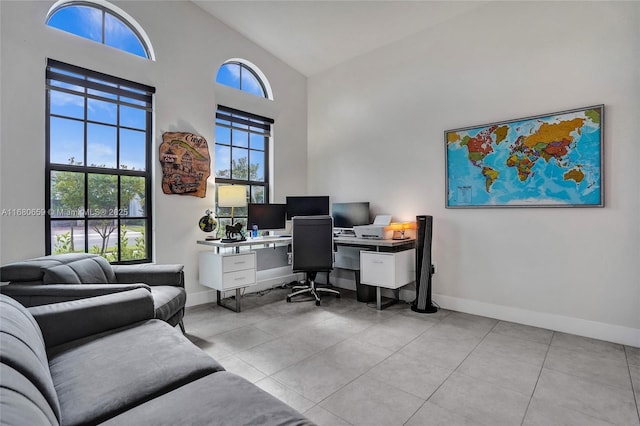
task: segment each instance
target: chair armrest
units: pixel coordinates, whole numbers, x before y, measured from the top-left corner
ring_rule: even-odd
[[[141,283],[134,284],[35,284],[11,284],[0,287],[0,292],[13,298],[26,307],[38,306],[52,303],[56,303],[110,294],[141,288],[150,292],[149,286]]]
[[[128,291],[76,300],[27,308],[34,317],[42,332],[46,347],[49,348],[67,342],[154,318],[153,298],[150,292],[140,288]]]
[[[180,264],[168,264],[164,265],[154,264],[142,264],[138,265],[111,265],[115,273],[117,282],[121,284],[128,283],[144,283],[150,286],[163,285],[167,285],[180,287],[184,287],[184,274],[183,270],[184,266]]]

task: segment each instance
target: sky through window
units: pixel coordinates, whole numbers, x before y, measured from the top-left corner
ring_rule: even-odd
[[[124,20],[103,7],[90,4],[74,4],[63,5],[52,13],[47,21],[47,25],[108,46],[145,58],[149,58],[148,50],[135,30]]]
[[[227,62],[221,66],[216,77],[216,82],[260,97],[267,97],[263,83],[257,76],[254,71],[244,64],[237,62]]]

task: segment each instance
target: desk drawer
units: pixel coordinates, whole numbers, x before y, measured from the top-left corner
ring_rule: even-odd
[[[246,270],[224,273],[222,279],[222,289],[232,289],[254,285],[256,281],[256,273],[255,269],[246,269]]]
[[[242,253],[238,254],[234,253],[219,254],[211,251],[205,251],[199,253],[199,281],[202,285],[219,290],[233,289],[241,287],[255,284],[256,280],[256,256],[254,252]]]
[[[231,255],[222,257],[222,261],[223,273],[231,272],[249,269],[255,269],[256,263],[255,257],[255,253],[246,253],[248,254]]]
[[[378,286],[387,285],[394,281],[394,273],[395,269],[394,262],[394,258],[392,254],[379,253],[375,252],[361,252],[360,257],[361,263],[360,267],[361,275],[361,282],[365,284]]]
[[[412,249],[403,251],[391,253],[381,252],[362,252],[360,257],[361,263],[361,283],[371,285],[387,288],[394,289],[401,287],[414,280],[415,274],[415,249]]]

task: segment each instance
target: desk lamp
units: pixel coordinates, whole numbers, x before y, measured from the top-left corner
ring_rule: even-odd
[[[246,186],[242,185],[225,185],[223,186],[218,186],[218,207],[231,207],[231,227],[227,227],[226,232],[226,237],[223,242],[241,241],[245,239],[241,235],[242,223],[234,224],[234,211],[235,207],[247,207],[247,195]],[[232,234],[240,234],[240,238],[232,238]]]
[[[391,222],[390,227],[393,232],[393,234],[392,239],[397,240],[402,240],[407,239],[409,238],[405,236],[405,231],[408,229],[412,229],[414,225],[410,222],[405,222],[403,223],[392,223]]]

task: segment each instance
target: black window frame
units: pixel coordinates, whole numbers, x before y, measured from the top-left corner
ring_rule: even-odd
[[[153,133],[153,97],[156,88],[149,86],[48,58],[46,70],[45,165],[45,252],[48,256],[53,252],[52,241],[52,222],[68,220],[84,222],[84,252],[89,253],[89,221],[107,219],[116,221],[116,235],[118,251],[117,260],[111,264],[132,264],[152,262],[153,246],[153,225],[152,192],[153,188],[152,163]],[[134,107],[145,111],[145,166],[143,170],[120,167],[120,129],[141,131],[121,125],[119,109],[116,124],[116,164],[114,168],[92,166],[87,164],[87,125],[95,122],[87,118],[88,98],[113,103],[119,106]],[[144,259],[122,260],[121,240],[120,234],[123,221],[133,219],[121,210],[121,197],[120,182],[122,176],[144,177],[145,199],[144,215],[133,217],[145,220],[145,255]],[[84,127],[84,156],[82,164],[60,164],[51,162],[51,134],[50,123],[53,116],[82,122]],[[52,173],[59,172],[74,172],[84,174],[84,205],[81,212],[70,212],[68,216],[52,217],[52,202],[51,195]],[[101,174],[117,177],[117,210],[114,215],[90,215],[88,190],[89,191],[88,179],[90,174]],[[84,97],[84,115],[82,119],[56,115],[51,113],[51,90]],[[69,84],[83,88],[83,92],[51,85],[52,81]],[[89,89],[108,93],[116,96],[116,100],[88,93]],[[121,97],[132,99],[144,105],[122,101]]]
[[[250,133],[264,135],[264,150],[262,151],[251,148],[250,144],[243,146],[234,145],[232,130],[229,144],[221,143],[216,138],[215,145],[229,147],[230,151],[228,168],[230,177],[218,177],[216,172],[215,181],[217,185],[245,185],[248,189],[248,203],[269,203],[270,191],[270,169],[269,165],[270,153],[271,128],[274,121],[273,119],[221,105],[217,105],[215,127],[219,126]],[[247,166],[251,168],[251,155],[257,152],[262,152],[264,168],[264,180],[251,180],[250,173],[247,173],[247,179],[234,178],[232,165],[234,156],[230,153],[235,149],[247,149]],[[231,209],[217,207],[216,216],[223,221],[219,224],[231,224]],[[246,224],[247,214],[247,208],[235,208],[234,218]],[[261,201],[256,200],[254,192],[257,188],[262,188],[263,196]],[[215,158],[217,171],[218,163],[221,159]],[[216,190],[216,207],[217,205],[217,194]],[[218,229],[225,229],[222,225]],[[222,123],[219,121],[227,122],[231,124]]]

